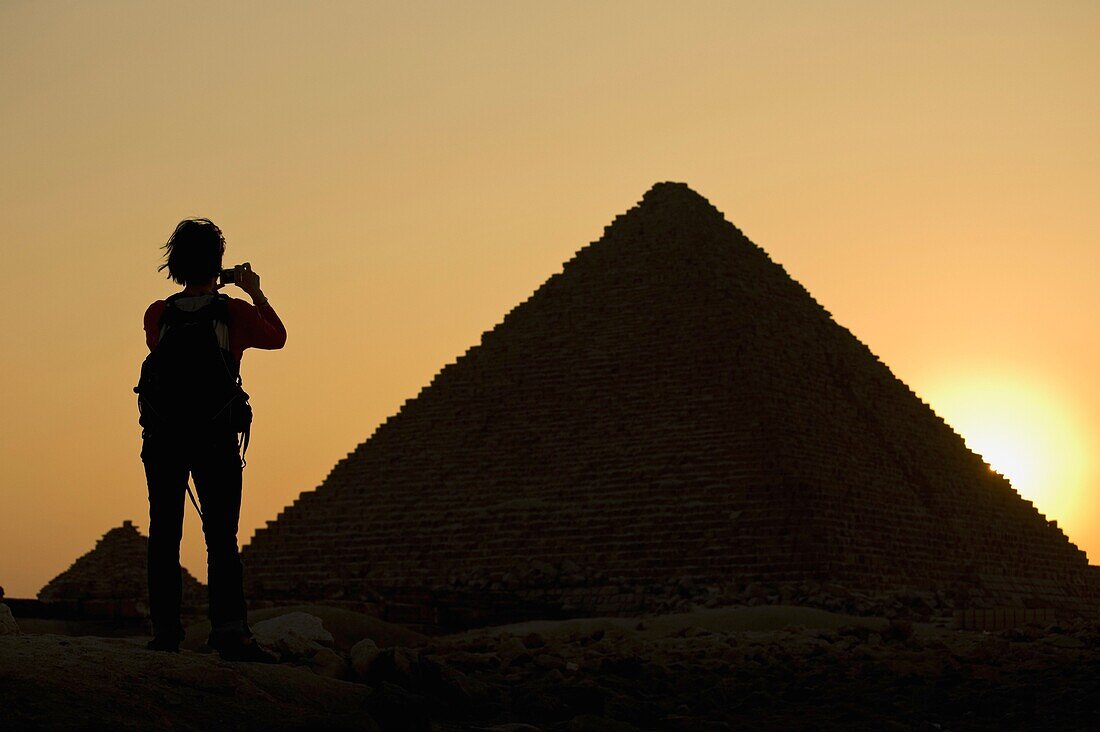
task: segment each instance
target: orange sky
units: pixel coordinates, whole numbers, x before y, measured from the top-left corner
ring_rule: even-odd
[[[145,351],[140,320],[148,303],[175,291],[157,270],[160,246],[183,216],[210,216],[227,234],[227,264],[250,260],[289,331],[285,351],[246,353],[242,372],[256,412],[240,533],[242,543],[300,492],[318,486],[331,467],[419,389],[659,180],[683,180],[708,199],[787,270],[972,443],[987,439],[1011,461],[1029,450],[1029,495],[1097,562],[1100,555],[1100,378],[1100,286],[1100,185],[1099,4],[1091,2],[999,2],[612,3],[5,3],[0,6],[0,210],[4,222],[0,455],[0,581],[9,596],[30,596],[124,518],[149,526],[133,387]],[[197,516],[188,508],[182,561],[205,579],[205,558]]]

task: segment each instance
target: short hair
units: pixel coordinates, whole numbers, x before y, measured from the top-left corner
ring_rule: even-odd
[[[225,241],[220,229],[207,218],[192,218],[181,221],[163,247],[166,251],[166,262],[158,267],[158,271],[168,268],[168,278],[182,285],[206,283],[219,273],[225,248]]]

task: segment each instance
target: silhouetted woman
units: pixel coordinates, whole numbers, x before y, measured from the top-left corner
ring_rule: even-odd
[[[207,643],[229,660],[275,660],[254,642],[247,620],[237,536],[242,490],[242,460],[237,439],[242,408],[252,420],[246,394],[240,389],[239,368],[244,349],[281,349],[286,342],[286,330],[261,288],[259,275],[247,264],[234,266],[234,283],[252,298],[253,305],[218,292],[225,242],[220,229],[207,219],[182,220],[164,247],[169,278],[185,287],[179,292],[149,305],[143,320],[149,352],[138,387],[143,429],[141,455],[147,477],[150,512],[148,571],[150,611],[155,636],[148,646],[152,650],[177,651],[184,635],[180,617],[182,587],[179,554],[188,477],[192,476],[202,507],[202,522],[208,554],[209,615],[212,627]],[[210,417],[207,402],[224,406]]]

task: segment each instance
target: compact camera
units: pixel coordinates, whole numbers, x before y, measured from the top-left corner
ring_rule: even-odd
[[[219,275],[218,281],[220,285],[236,284],[235,273],[235,269],[222,269]]]

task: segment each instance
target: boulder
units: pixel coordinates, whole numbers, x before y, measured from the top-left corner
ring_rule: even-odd
[[[341,653],[347,653],[361,639],[370,638],[382,647],[396,646],[409,647],[420,647],[428,641],[426,637],[402,626],[387,622],[375,617],[341,608],[317,605],[297,605],[266,608],[249,611],[248,622],[253,627],[260,622],[298,612],[303,612],[321,619],[324,629],[334,636],[333,649]],[[186,628],[187,636],[181,646],[187,650],[204,651],[206,639],[210,632],[209,621],[203,620]]]
[[[487,688],[485,684],[451,667],[441,657],[421,656],[419,680],[421,691],[446,703],[451,709],[465,709],[476,703],[487,695]]]
[[[345,658],[330,648],[322,647],[309,659],[308,666],[317,675],[335,679],[345,679],[348,675],[349,664]]]
[[[0,635],[12,635],[19,634],[20,630],[10,610],[7,605],[0,603]]]
[[[496,649],[504,667],[523,664],[531,660],[531,655],[525,644],[518,638],[511,636],[501,642]]]
[[[372,686],[392,685],[445,704],[451,709],[466,708],[486,695],[487,687],[482,683],[460,672],[448,664],[440,657],[425,655],[416,650],[397,647],[378,650],[366,665],[362,668],[362,658],[371,654],[368,646],[360,652],[360,664],[356,666],[357,679]]]
[[[566,664],[565,660],[560,656],[555,653],[547,652],[539,655],[534,658],[535,664],[537,667],[548,670],[556,669],[560,670],[565,668]]]
[[[1081,640],[1074,637],[1063,635],[1053,635],[1041,639],[1041,642],[1055,647],[1062,648],[1077,649],[1086,647],[1086,644]]]
[[[374,660],[378,657],[380,650],[375,642],[368,638],[360,641],[353,646],[350,653],[352,666],[358,678],[366,678],[369,672],[370,667]]]
[[[371,692],[367,687],[334,680],[286,666],[260,663],[226,663],[215,654],[150,652],[145,649],[143,639],[24,634],[0,637],[0,730],[94,729],[107,730],[354,730],[376,732],[380,728],[364,708]]]
[[[313,657],[321,648],[331,648],[333,644],[333,636],[324,628],[320,618],[303,612],[293,612],[263,621],[252,626],[253,634],[258,642],[278,654],[283,661],[308,659]]]
[[[398,647],[380,650],[375,656],[365,667],[359,679],[369,684],[376,685],[384,682],[415,691],[419,685],[421,666],[420,654],[416,650]],[[361,656],[365,653],[367,649],[363,650]]]

